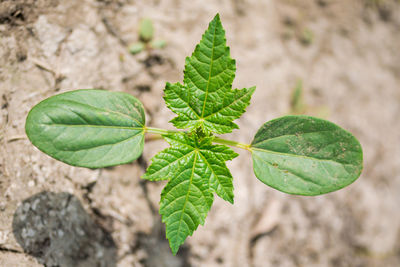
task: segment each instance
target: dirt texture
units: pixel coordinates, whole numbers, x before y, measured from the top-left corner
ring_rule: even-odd
[[[92,0],[70,1],[44,0],[8,0],[0,2],[0,266],[223,266],[232,267],[255,266],[400,266],[400,2],[393,0],[229,0],[213,1],[153,0],[149,1],[119,0]],[[245,152],[228,164],[234,177],[235,205],[216,198],[205,223],[185,243],[175,257],[171,254],[158,211],[158,202],[164,182],[151,183],[140,179],[152,156],[167,145],[162,141],[147,142],[143,156],[137,161],[127,165],[95,170],[72,167],[51,158],[32,146],[24,132],[24,123],[29,110],[40,101],[55,94],[75,89],[96,88],[131,93],[144,103],[149,126],[173,129],[169,121],[174,115],[165,106],[162,98],[165,82],[182,81],[185,57],[190,55],[210,21],[217,12],[221,15],[232,57],[236,59],[237,69],[234,87],[240,88],[256,85],[257,89],[247,112],[237,122],[241,129],[225,136],[248,144],[264,122],[290,112],[291,94],[298,80],[302,79],[304,92],[304,113],[327,118],[353,133],[361,142],[364,152],[364,172],[355,183],[340,191],[317,197],[306,197],[287,195],[266,186],[253,175],[250,155]],[[137,32],[140,18],[152,18],[156,37],[167,41],[167,46],[163,49],[131,55],[126,47],[138,40]]]

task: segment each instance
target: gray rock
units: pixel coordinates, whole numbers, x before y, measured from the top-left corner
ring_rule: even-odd
[[[13,232],[17,241],[25,251],[38,259],[38,261],[46,266],[108,266],[116,266],[116,246],[110,234],[92,220],[88,214],[83,208],[80,202],[75,196],[68,193],[55,193],[43,191],[23,201],[16,210],[13,220]]]

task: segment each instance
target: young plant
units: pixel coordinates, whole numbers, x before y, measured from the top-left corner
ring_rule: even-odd
[[[141,20],[139,28],[139,41],[133,44],[129,47],[129,50],[131,54],[136,54],[146,49],[158,49],[163,48],[167,45],[166,44],[165,40],[158,39],[154,40],[153,41],[154,29],[153,24],[151,20],[146,18]]]
[[[217,14],[191,56],[186,59],[183,83],[166,83],[164,99],[167,105],[177,116],[171,121],[175,127],[185,131],[159,129],[146,126],[143,105],[134,97],[124,93],[99,90],[77,90],[53,96],[37,104],[29,113],[26,123],[26,132],[32,143],[42,151],[59,160],[71,165],[92,168],[98,168],[131,162],[142,154],[146,133],[161,135],[171,146],[153,157],[151,164],[142,178],[153,181],[168,180],[161,194],[160,211],[172,252],[176,253],[187,237],[204,222],[213,202],[214,193],[232,204],[234,198],[232,176],[225,163],[239,155],[226,145],[244,149],[252,154],[254,174],[262,182],[278,190],[291,194],[313,196],[335,191],[350,184],[359,177],[362,169],[362,149],[355,137],[335,124],[321,119],[307,116],[286,116],[267,122],[258,131],[250,145],[220,138],[214,135],[229,133],[239,128],[233,121],[244,113],[255,87],[231,90],[236,68],[226,43],[225,32]]]
[[[290,100],[290,109],[289,114],[296,115],[306,114],[311,115],[311,114],[321,118],[324,118],[328,116],[329,112],[329,110],[324,106],[309,106],[304,100],[304,94],[305,92],[303,88],[303,84],[301,79],[298,79],[294,88],[293,89]]]
[[[306,110],[306,104],[304,103],[303,94],[303,89],[302,80],[300,79],[298,79],[296,83],[296,85],[292,92],[290,102],[290,113],[293,114],[303,114]]]

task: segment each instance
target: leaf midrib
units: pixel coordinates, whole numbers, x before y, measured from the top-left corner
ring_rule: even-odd
[[[170,165],[172,165],[186,157],[192,156],[190,155],[195,152],[194,150],[190,152],[186,154],[185,154],[182,156],[169,163],[168,165],[164,166],[155,172],[149,175],[152,176],[157,176],[157,174],[161,172],[163,170],[167,168],[173,167]],[[166,177],[168,181],[169,180],[171,179],[170,174],[169,173],[169,176]]]
[[[185,99],[181,97],[182,96],[175,91],[176,90],[171,89],[172,92],[187,105],[187,109],[188,108],[196,115],[198,119],[200,119],[199,115],[197,113],[190,104],[190,99],[189,102],[185,101]],[[179,111],[177,111],[177,114],[184,115],[182,116],[188,117],[188,121],[193,121],[193,119],[188,116],[184,113]],[[183,88],[187,90],[186,85],[181,87],[180,85],[176,85],[181,89]],[[167,102],[166,101],[167,106],[173,108],[171,103]],[[172,86],[173,86],[173,84],[169,85]]]
[[[193,177],[197,159],[197,155],[195,155],[195,156],[192,169],[191,176],[189,180],[188,191],[186,194],[184,205],[182,209],[182,212],[179,221],[178,227],[176,231],[179,233],[180,231],[182,221],[186,206],[187,205],[190,192],[190,188],[192,184]]]
[[[258,151],[272,154],[276,154],[290,157],[290,156],[295,157],[307,159],[312,160],[327,162],[332,162],[337,164],[355,166],[355,164],[347,163],[343,163],[328,159],[320,159],[302,155],[287,153],[278,152],[270,150],[257,148],[255,147],[250,147],[250,150],[253,151]]]
[[[67,99],[62,99],[62,101],[73,103],[84,106],[94,109],[98,111],[101,111],[113,113],[130,119],[136,121],[139,125],[143,125],[144,124],[137,119],[127,114],[123,113],[113,110],[106,109],[93,106],[89,104],[80,102],[78,101]],[[55,105],[55,107],[60,108],[60,106]],[[70,111],[76,113],[70,109],[67,109]],[[136,105],[133,105],[136,110],[138,108],[134,106]],[[139,111],[137,114],[140,115],[141,115]],[[55,103],[49,103],[50,105]]]
[[[122,140],[118,141],[114,143],[109,143],[100,145],[87,148],[78,149],[74,150],[68,150],[57,148],[57,150],[65,152],[69,152],[76,153],[74,152],[89,150],[102,147],[108,146],[112,146],[125,142],[130,141],[130,140],[135,138],[139,135],[143,135],[143,133],[142,132],[138,132],[131,136]],[[53,145],[54,147],[54,144]]]
[[[294,176],[299,178],[301,180],[308,183],[311,183],[317,186],[322,187],[324,186],[312,180],[298,175],[289,170],[286,170],[286,171]],[[268,165],[279,170],[279,172],[284,173],[285,173],[285,170],[281,169],[280,166],[275,166],[270,162],[266,160],[259,156],[255,155],[258,158],[262,161],[266,163]]]
[[[221,186],[225,195],[225,197],[229,199],[229,194],[226,189],[222,184],[220,180],[220,178],[218,174],[216,174],[214,170],[204,155],[200,152],[197,153],[203,158],[203,159],[206,163],[207,167],[208,166],[215,178]],[[209,187],[211,190],[211,183],[209,183]],[[215,191],[217,190],[215,189],[214,189]],[[209,179],[211,178],[210,176]]]
[[[327,132],[337,132],[337,130],[335,128],[334,130],[330,129],[331,130],[321,130],[306,132],[290,134],[284,134],[277,136],[271,137],[261,141],[256,142],[258,143],[253,143],[251,144],[252,146],[257,145],[263,144],[275,139],[278,139],[284,137],[292,136],[296,136],[296,137],[305,135],[318,133]]]
[[[80,128],[78,127],[97,128],[107,128],[116,129],[135,130],[144,130],[144,128],[142,127],[138,127],[120,126],[116,126],[100,125],[82,124],[65,124],[47,123],[40,123],[39,125],[47,126],[66,127],[73,127]]]
[[[203,105],[201,117],[205,116],[204,115],[204,112],[208,96],[209,87],[211,79],[212,69],[214,61],[214,55],[215,45],[216,33],[217,27],[216,25],[214,26],[213,39],[212,46],[211,59],[209,73],[209,75],[207,83],[205,98]]]
[[[218,113],[221,113],[221,111],[226,109],[244,98],[251,92],[251,90],[247,90],[247,92],[242,96],[236,99],[232,102],[231,102],[227,105],[222,107],[218,110],[210,114],[203,118],[206,119]],[[237,116],[230,115],[230,117],[235,117]]]

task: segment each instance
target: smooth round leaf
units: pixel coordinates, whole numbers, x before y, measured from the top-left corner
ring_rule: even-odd
[[[363,157],[361,145],[355,137],[350,133],[331,122],[308,116],[286,116],[265,123],[257,132],[251,146],[254,172],[258,179],[264,183],[280,191],[291,194],[306,195],[319,195],[340,189],[354,182],[360,176],[363,166]]]
[[[129,94],[91,89],[93,90],[76,90],[51,97],[39,103],[29,112],[25,126],[26,132],[31,142],[42,151],[54,158],[71,165],[92,168],[111,166],[130,162],[138,158],[143,150],[145,117],[143,107],[139,100]]]

